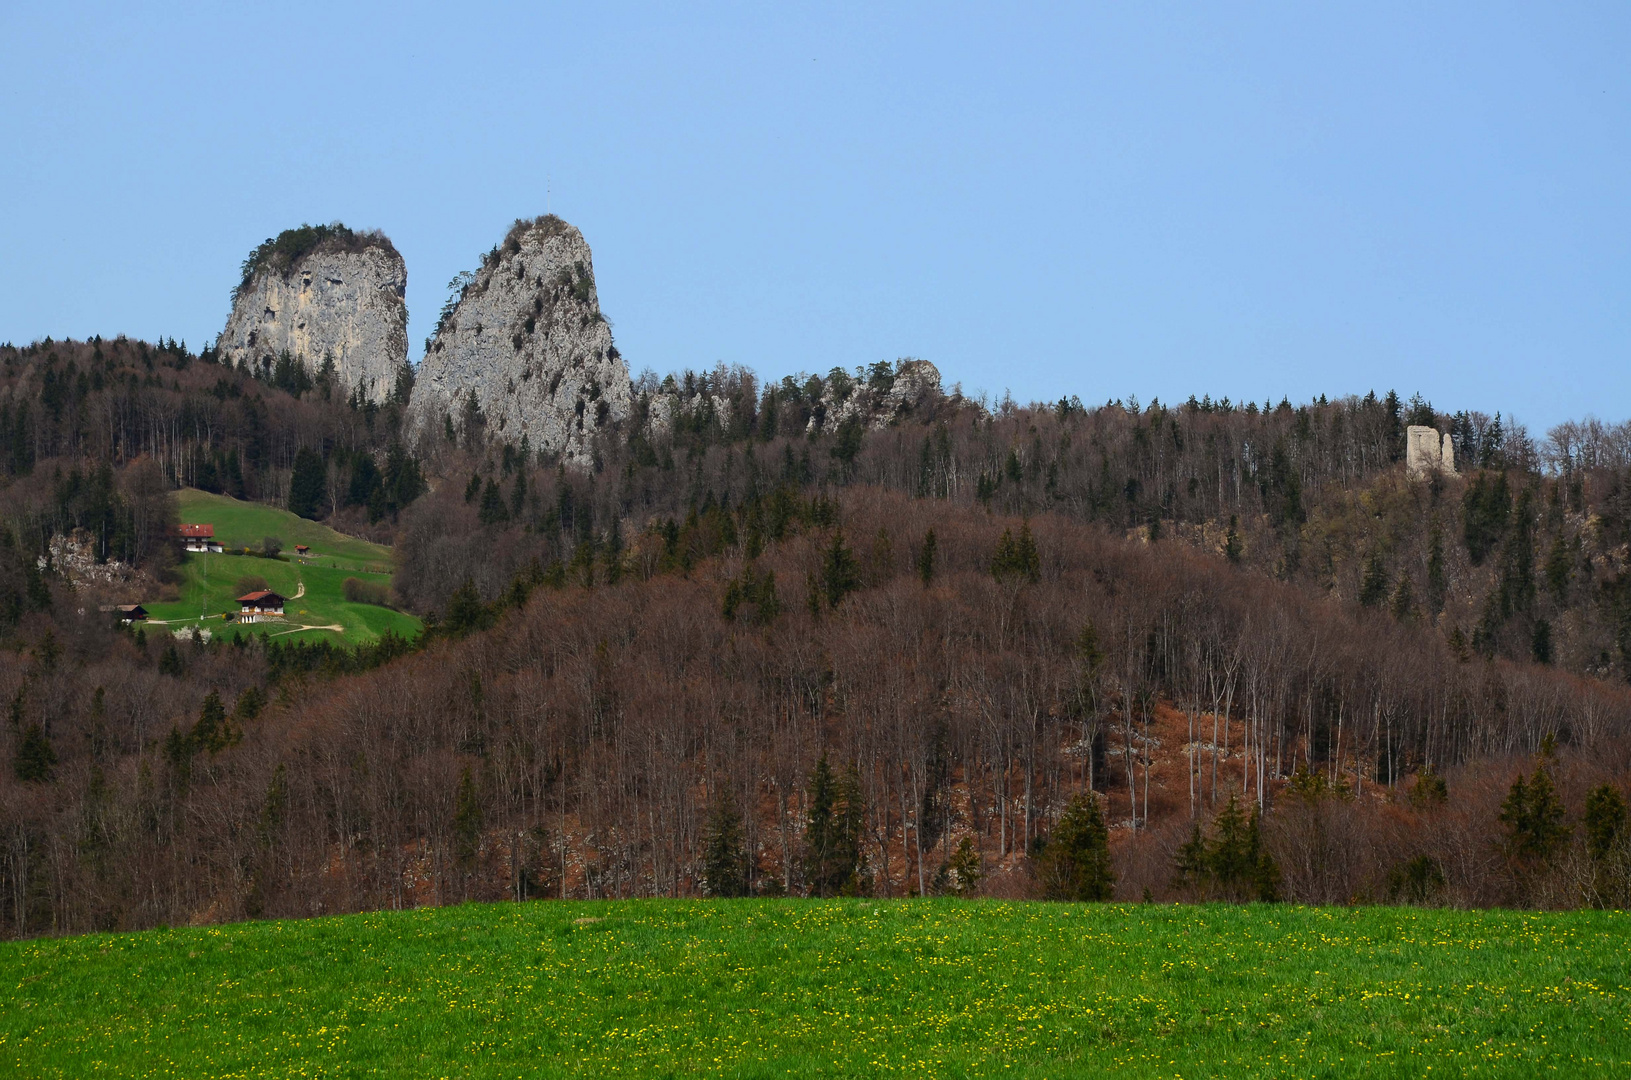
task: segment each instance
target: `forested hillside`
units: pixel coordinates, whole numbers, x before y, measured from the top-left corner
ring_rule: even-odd
[[[868,486],[1008,515],[1057,514],[1147,542],[1177,541],[1333,597],[1432,625],[1459,650],[1542,662],[1623,681],[1631,671],[1631,580],[1626,574],[1631,528],[1631,425],[1563,424],[1538,445],[1521,427],[1475,413],[1440,414],[1425,402],[1371,394],[1293,407],[1192,401],[1177,407],[1114,402],[1088,410],[1072,398],[1048,406],[987,408],[954,394],[933,396],[881,431],[854,417],[836,425],[825,416],[832,403],[860,393],[886,394],[896,369],[882,363],[867,372],[783,380],[761,389],[750,372],[726,369],[663,386],[647,375],[629,429],[599,443],[594,472],[566,471],[507,445],[487,446],[478,413],[422,448],[447,483],[403,520],[399,590],[426,608],[438,607],[467,576],[489,600],[532,561],[589,559],[582,547],[621,543],[630,531],[670,517],[686,534],[686,550],[740,549],[751,530],[741,508],[783,485],[804,492]],[[1453,433],[1461,475],[1411,483],[1403,474],[1404,431],[1412,423]],[[667,394],[683,403],[667,426],[645,422],[652,402]],[[717,509],[712,533],[686,523]]]
[[[634,416],[595,437],[586,470],[490,437],[476,407],[404,444],[399,400],[376,408],[292,363],[252,374],[170,347],[123,342],[49,343],[0,352],[0,417],[6,437],[0,591],[10,764],[0,782],[0,921],[12,935],[508,897],[944,891],[1031,895],[1050,889],[1045,868],[1074,795],[1102,793],[1117,895],[1567,906],[1631,900],[1628,768],[1627,430],[1573,425],[1538,443],[1510,423],[1367,395],[1305,405],[985,406],[954,393],[919,396],[886,423],[847,402],[883,400],[897,366],[766,384],[739,370],[636,383]],[[397,593],[431,628],[418,643],[387,636],[365,649],[190,641],[118,628],[43,555],[52,535],[75,526],[109,538],[101,554],[164,575],[170,491],[185,484],[286,504],[347,530],[394,537]],[[1402,464],[1404,426],[1422,421],[1453,433],[1462,475],[1408,480]]]
[[[0,345],[0,516],[25,545],[44,555],[50,536],[81,527],[96,536],[98,558],[141,564],[167,558],[168,546],[158,541],[173,522],[162,493],[185,486],[283,505],[293,496],[306,499],[305,516],[332,517],[354,531],[376,531],[389,540],[389,519],[423,490],[423,479],[399,441],[401,410],[412,384],[402,381],[395,399],[382,406],[360,399],[336,381],[330,369],[310,371],[286,357],[260,373],[217,363],[209,349],[196,356],[174,340],[156,345],[123,339],[40,343],[21,348]],[[302,449],[308,451],[307,483],[304,492],[291,492],[291,480]]]

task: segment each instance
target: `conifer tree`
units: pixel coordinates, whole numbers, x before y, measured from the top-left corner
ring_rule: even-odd
[[[743,818],[733,793],[727,785],[717,785],[710,809],[704,841],[703,885],[708,895],[723,898],[741,897],[749,894],[748,860],[743,831]]]
[[[1623,908],[1631,904],[1631,845],[1628,841],[1626,801],[1617,789],[1608,784],[1602,784],[1587,795],[1583,818],[1587,854],[1590,860],[1591,881],[1587,889],[1587,900],[1595,906]]]
[[[1610,784],[1602,784],[1587,795],[1583,822],[1586,834],[1587,851],[1590,858],[1598,862],[1605,860],[1623,835],[1627,820],[1627,807],[1623,796]]]
[[[182,676],[184,669],[181,657],[172,637],[161,655],[158,667],[160,673],[177,677]]]
[[[1235,796],[1231,795],[1229,801],[1213,820],[1210,838],[1205,837],[1198,824],[1193,827],[1191,837],[1177,852],[1175,884],[1202,897],[1271,902],[1279,899],[1280,871],[1272,857],[1262,849],[1259,815],[1254,809],[1249,817],[1240,806]]]
[[[834,774],[824,754],[812,774],[808,798],[808,812],[805,836],[805,870],[807,885],[812,896],[860,895],[866,889],[864,860],[861,849],[865,811],[858,774],[852,765],[841,777]]]
[[[23,731],[14,762],[14,772],[18,780],[31,783],[43,783],[51,781],[58,760],[50,739],[38,722],[30,722]]]
[[[859,588],[860,582],[859,568],[853,552],[845,545],[842,528],[834,531],[833,540],[823,555],[820,584],[828,608],[836,608],[845,596]]]
[[[1573,574],[1574,560],[1574,552],[1560,531],[1554,539],[1545,565],[1544,574],[1547,586],[1558,604],[1563,605],[1567,604],[1570,580]]]
[[[1019,538],[1015,538],[1011,530],[1005,529],[998,542],[991,564],[991,572],[996,579],[1036,583],[1040,576],[1040,558],[1028,522],[1023,524]]]
[[[1442,527],[1435,516],[1430,528],[1429,547],[1427,566],[1427,604],[1429,617],[1435,619],[1442,610],[1448,593]]]
[[[1388,576],[1379,551],[1373,550],[1367,561],[1359,593],[1359,601],[1363,607],[1378,607],[1388,596]]]
[[[203,702],[199,718],[189,736],[194,749],[207,751],[213,755],[237,742],[242,735],[230,722],[218,693],[212,689]]]
[[[916,572],[923,585],[928,586],[933,580],[936,568],[937,548],[937,540],[934,529],[930,528],[927,532],[918,553],[916,561]]]
[[[1506,532],[1512,506],[1511,494],[1505,472],[1493,473],[1479,473],[1469,484],[1463,497],[1463,531],[1471,562],[1475,566],[1480,565],[1496,549]]]
[[[1533,626],[1531,636],[1531,651],[1532,657],[1538,664],[1552,664],[1553,656],[1551,623],[1545,619],[1537,619]]]
[[[1408,574],[1402,573],[1389,604],[1389,608],[1392,615],[1396,620],[1403,621],[1409,619],[1414,612],[1415,604],[1411,581]]]
[[[950,880],[951,888],[957,895],[966,897],[972,893],[984,875],[981,867],[980,856],[971,837],[965,836],[960,840],[957,848],[946,864],[947,875]]]
[[[527,495],[526,467],[523,465],[517,472],[510,503],[510,516],[519,519],[522,515]]]
[[[484,824],[483,807],[470,769],[467,765],[462,771],[456,795],[454,823],[455,855],[460,864],[467,866],[474,861],[479,851]]]
[[[1108,832],[1096,794],[1084,791],[1075,796],[1046,840],[1037,859],[1039,876],[1047,899],[1075,901],[1106,901],[1112,898],[1115,879],[1108,847]]]
[[[483,525],[501,524],[509,519],[509,513],[501,492],[496,481],[490,477],[485,484],[477,517]]]
[[[1565,822],[1565,812],[1544,763],[1538,765],[1528,781],[1519,773],[1502,804],[1499,820],[1507,826],[1509,832],[1507,844],[1509,853],[1523,862],[1546,863],[1558,851],[1570,831]]]
[[[290,481],[288,508],[291,513],[310,519],[317,517],[321,507],[326,485],[326,468],[320,455],[308,447],[302,447],[296,454]]]

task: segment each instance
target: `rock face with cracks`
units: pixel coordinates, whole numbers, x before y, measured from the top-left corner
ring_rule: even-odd
[[[488,436],[561,456],[568,463],[587,464],[592,437],[629,417],[631,390],[628,369],[613,343],[611,329],[600,311],[590,250],[578,229],[552,215],[516,223],[500,245],[486,255],[477,271],[454,280],[456,295],[445,308],[418,373],[409,414],[417,429],[434,437],[450,428],[460,434],[474,424],[484,425]]]
[[[357,233],[338,224],[289,230],[259,246],[245,262],[243,280],[234,292],[232,312],[216,343],[223,360],[235,364],[242,362],[259,371],[270,368],[284,352],[303,363],[314,377],[331,361],[337,389],[380,403],[390,397],[407,359],[406,269],[403,259],[383,233]]]

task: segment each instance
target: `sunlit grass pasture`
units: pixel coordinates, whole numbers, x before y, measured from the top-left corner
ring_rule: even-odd
[[[325,525],[299,517],[283,509],[186,488],[176,494],[180,521],[187,523],[206,523],[214,525],[216,538],[229,550],[259,547],[266,536],[277,536],[282,540],[285,552],[292,556],[297,545],[304,544],[312,548],[311,563],[319,565],[386,573],[390,573],[392,560],[390,547],[339,533]]]
[[[493,1077],[539,1076],[1355,1077],[1631,1075],[1631,918],[1622,913],[1075,905],[949,901],[652,901],[486,905],[12,943],[0,948],[0,1073],[22,1076]]]
[[[179,497],[182,522],[210,523],[227,549],[225,553],[187,553],[180,567],[180,599],[172,602],[149,602],[145,605],[155,621],[149,630],[187,630],[197,626],[228,638],[238,634],[263,634],[283,642],[327,640],[352,646],[374,640],[388,630],[411,640],[423,625],[416,617],[389,608],[346,600],[343,581],[350,576],[386,589],[390,585],[391,549],[342,534],[279,509],[195,491],[183,491]],[[260,577],[273,590],[288,598],[284,621],[246,625],[224,622],[221,614],[239,611],[240,581],[246,576]],[[267,536],[277,536],[284,544],[284,559],[265,559],[241,553],[243,548],[259,549]],[[295,555],[295,544],[308,544],[312,552],[306,558]]]

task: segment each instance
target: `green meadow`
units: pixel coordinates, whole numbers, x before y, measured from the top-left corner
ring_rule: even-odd
[[[416,617],[381,606],[346,600],[343,585],[349,576],[385,588],[390,584],[391,548],[344,535],[282,510],[196,491],[183,491],[179,497],[181,522],[212,524],[226,553],[188,553],[180,567],[180,600],[145,604],[153,620],[149,630],[204,628],[228,638],[242,633],[265,634],[279,641],[326,640],[351,645],[372,641],[388,630],[412,639],[423,625]],[[224,622],[221,615],[239,611],[240,582],[248,576],[263,579],[269,588],[288,598],[284,621],[244,625]],[[259,549],[267,536],[275,536],[283,542],[283,559],[266,559],[241,553],[244,548]],[[297,543],[310,546],[311,553],[303,558],[294,554]]]
[[[0,1072],[17,1076],[338,1077],[703,1076],[1232,1077],[1631,1076],[1631,915],[1611,912],[1535,912],[841,900],[649,901],[485,905],[31,941],[0,946]]]
[[[259,548],[266,536],[276,536],[282,540],[285,552],[292,557],[296,546],[304,544],[312,548],[311,562],[321,565],[389,574],[392,568],[391,551],[389,547],[339,533],[320,523],[305,519],[281,509],[187,488],[177,494],[180,521],[187,523],[208,523],[214,526],[216,537],[227,549]]]

